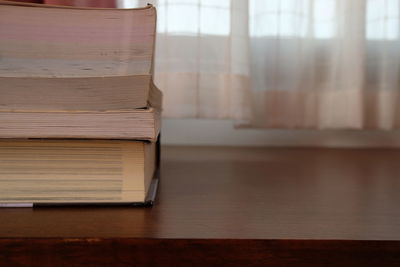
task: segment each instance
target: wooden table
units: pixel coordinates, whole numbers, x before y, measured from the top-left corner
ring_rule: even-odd
[[[89,266],[129,265],[134,262],[140,265],[179,266],[183,265],[196,266],[231,264],[243,266],[248,264],[263,266],[267,263],[278,266],[400,266],[400,150],[382,149],[299,149],[267,148],[164,147],[162,159],[162,180],[157,202],[153,208],[70,208],[0,209],[0,266],[34,264],[38,266],[73,266],[80,263]]]

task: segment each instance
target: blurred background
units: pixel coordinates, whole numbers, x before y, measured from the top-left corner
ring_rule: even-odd
[[[117,0],[47,0],[30,2],[64,5],[121,8],[133,8],[153,4],[158,11],[155,71],[155,82],[164,93],[164,116],[162,132],[163,144],[251,146],[313,146],[336,147],[400,147],[400,141],[400,74],[400,0],[188,0]]]

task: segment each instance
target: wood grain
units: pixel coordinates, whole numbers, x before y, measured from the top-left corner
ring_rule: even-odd
[[[92,267],[101,261],[107,263],[106,255],[121,262],[161,263],[168,259],[171,265],[180,259],[187,263],[200,265],[201,261],[195,262],[191,259],[203,259],[206,264],[220,264],[220,255],[228,263],[233,262],[246,264],[245,259],[254,259],[254,265],[274,262],[278,266],[332,266],[336,264],[342,266],[374,266],[379,260],[382,266],[393,266],[400,263],[400,212],[398,208],[400,183],[400,150],[381,149],[305,149],[252,148],[163,147],[162,160],[162,181],[156,205],[152,208],[70,208],[0,209],[0,249],[7,252],[2,259],[21,261],[38,258],[41,254],[49,263],[59,262],[62,257],[71,257],[77,261],[87,258],[94,262]]]
[[[28,239],[23,241],[12,239],[0,240],[0,246],[3,252],[0,256],[0,262],[6,266],[70,266],[133,266],[254,266],[376,266],[400,266],[399,243],[391,241],[337,241],[315,240],[247,240],[217,239],[206,240],[170,239],[93,239]]]

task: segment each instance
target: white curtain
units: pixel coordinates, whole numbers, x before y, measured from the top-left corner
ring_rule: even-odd
[[[400,0],[200,0],[172,0],[140,1],[122,1],[124,6],[152,2],[158,9],[158,28],[156,60],[156,82],[165,94],[165,117],[215,118],[232,118],[241,126],[276,128],[339,128],[362,129],[368,128],[391,129],[400,127]]]

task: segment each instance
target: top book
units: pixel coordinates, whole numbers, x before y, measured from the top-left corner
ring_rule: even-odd
[[[0,111],[27,110],[43,111],[74,110],[83,110],[96,111],[144,108],[148,106],[150,90],[157,90],[152,83],[154,49],[155,45],[156,13],[154,6],[131,9],[109,9],[68,7],[23,3],[0,0]]]

